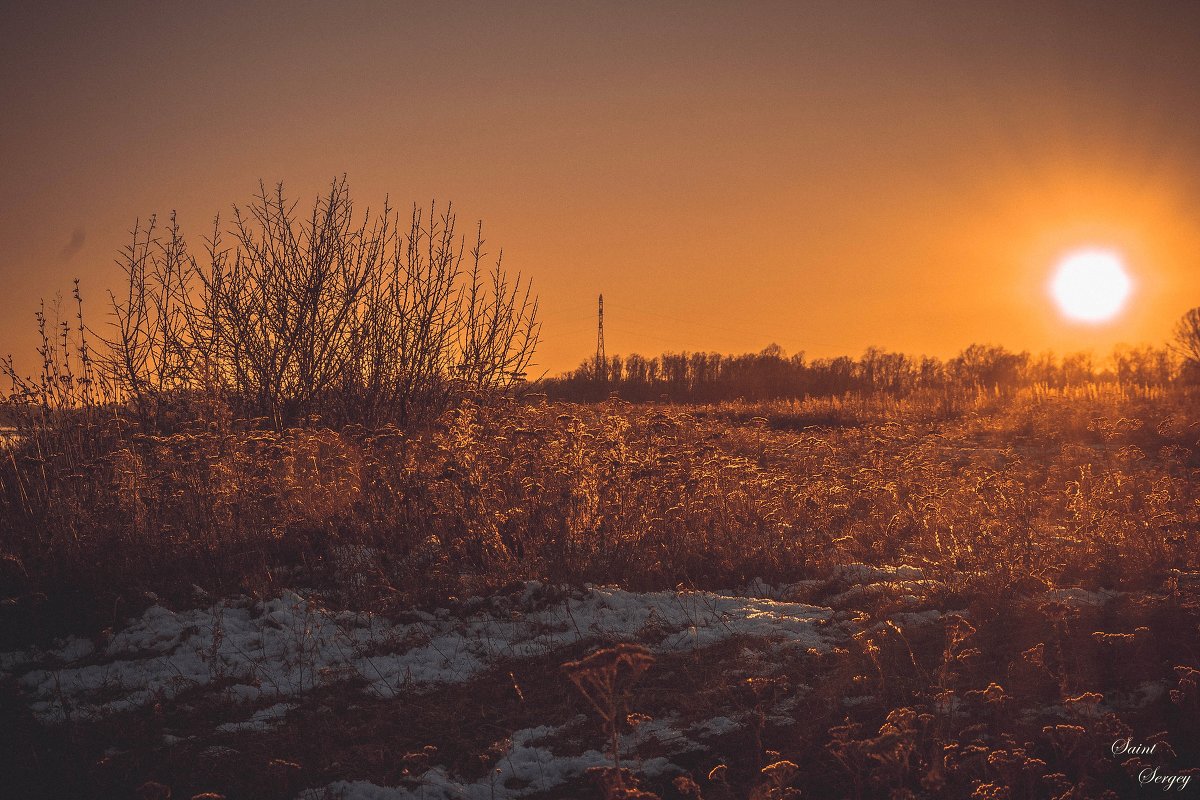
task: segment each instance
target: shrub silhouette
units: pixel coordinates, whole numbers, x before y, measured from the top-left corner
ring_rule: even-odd
[[[124,293],[111,297],[116,320],[104,369],[114,388],[152,428],[179,397],[195,392],[219,396],[242,418],[259,418],[278,430],[316,413],[342,423],[414,422],[437,413],[456,395],[504,389],[523,380],[538,340],[537,302],[528,279],[509,277],[499,258],[485,266],[481,225],[469,250],[451,209],[414,210],[405,223],[386,201],[380,213],[356,216],[347,181],[343,176],[301,218],[279,184],[272,193],[263,186],[248,208],[235,207],[227,231],[217,220],[199,258],[193,253],[174,217],[163,234],[154,222],[135,230],[120,259],[127,280]]]

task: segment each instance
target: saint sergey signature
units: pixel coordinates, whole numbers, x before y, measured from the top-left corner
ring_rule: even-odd
[[[1138,774],[1138,783],[1142,786],[1153,786],[1168,791],[1173,789],[1184,790],[1187,786],[1191,779],[1192,775],[1173,775],[1165,773],[1160,773],[1160,766],[1143,768]],[[1131,737],[1114,741],[1111,746],[1112,755],[1150,755],[1155,753],[1158,743],[1154,743],[1149,745],[1134,743]]]
[[[1141,786],[1156,785],[1166,791],[1176,788],[1181,791],[1186,788],[1192,776],[1188,775],[1177,775],[1159,774],[1160,767],[1146,768],[1138,772],[1138,781]]]

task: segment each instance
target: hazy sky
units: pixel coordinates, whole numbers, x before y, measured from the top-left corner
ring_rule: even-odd
[[[945,356],[975,341],[1033,350],[1109,349],[1116,342],[1164,342],[1175,319],[1200,298],[1200,4],[1184,3],[408,3],[4,3],[0,16],[0,349],[29,365],[36,303],[82,278],[95,326],[119,274],[113,260],[135,218],[174,210],[197,242],[216,214],[251,199],[260,178],[308,201],[335,175],[348,174],[356,203],[454,201],[464,223],[482,218],[490,247],[504,247],[506,264],[534,276],[545,318],[540,367],[555,372],[573,367],[595,350],[595,295],[605,293],[607,352],[682,350],[757,351],[772,342],[814,355],[857,354],[868,345]],[[1062,320],[1045,289],[1059,255],[1085,244],[1123,251],[1137,287],[1125,314],[1110,324],[1086,326]]]

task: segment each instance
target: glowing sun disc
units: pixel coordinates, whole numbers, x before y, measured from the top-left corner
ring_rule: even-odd
[[[1059,263],[1050,287],[1051,293],[1063,314],[1073,319],[1088,322],[1100,322],[1111,319],[1121,311],[1132,289],[1132,283],[1119,256],[1108,250],[1085,250],[1071,253]]]

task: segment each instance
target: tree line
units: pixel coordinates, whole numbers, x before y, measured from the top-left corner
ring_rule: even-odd
[[[1055,390],[1105,381],[1144,388],[1163,386],[1198,375],[1197,361],[1175,347],[1120,347],[1102,362],[1089,353],[1074,353],[1059,357],[1051,353],[1012,352],[1000,346],[972,344],[950,359],[925,356],[915,357],[874,347],[867,349],[861,356],[808,359],[803,352],[790,355],[774,343],[760,352],[738,355],[696,352],[666,353],[652,358],[636,354],[609,357],[603,364],[591,359],[575,370],[542,383],[550,398],[582,401],[603,399],[614,393],[630,401],[664,400],[695,403],[838,396],[850,393],[906,395],[922,390],[986,392],[1001,393],[1036,385]]]

